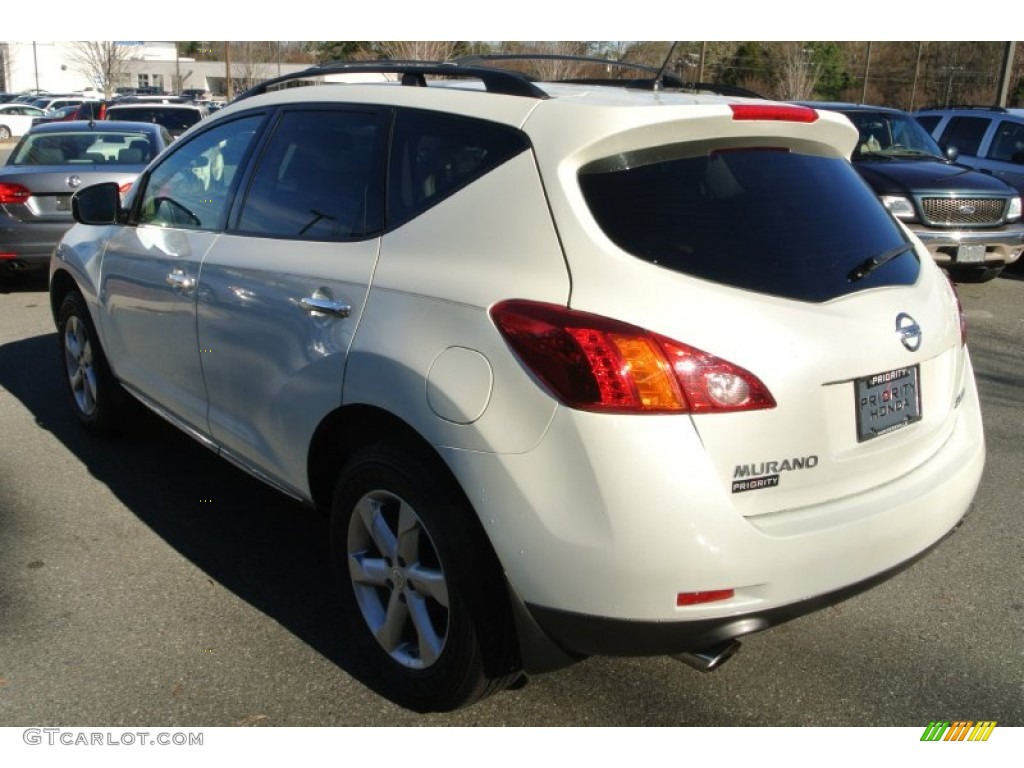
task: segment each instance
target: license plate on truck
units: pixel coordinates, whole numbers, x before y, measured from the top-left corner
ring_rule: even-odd
[[[855,386],[858,442],[863,442],[902,428],[921,419],[921,402],[919,384],[919,366],[915,365],[883,372],[854,380]]]
[[[956,263],[981,263],[985,261],[986,247],[983,245],[961,245],[957,247]]]

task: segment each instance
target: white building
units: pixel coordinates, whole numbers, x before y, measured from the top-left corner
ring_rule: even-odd
[[[23,92],[37,89],[53,93],[87,93],[102,98],[105,84],[92,79],[81,63],[76,43],[71,41],[0,41],[0,92]],[[225,93],[226,68],[224,62],[202,61],[178,57],[175,43],[155,41],[117,41],[126,56],[123,71],[111,87],[151,87],[171,92],[179,92],[185,89],[202,89],[218,96]],[[304,69],[306,65],[284,64],[251,64],[244,61],[232,62],[232,75],[236,90],[247,83],[239,81],[258,81]]]

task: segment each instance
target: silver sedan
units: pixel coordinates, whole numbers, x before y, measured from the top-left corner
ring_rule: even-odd
[[[115,181],[127,189],[152,158],[172,141],[165,128],[153,124],[115,121],[69,121],[36,126],[23,136],[0,170],[0,278],[27,269],[45,269],[53,249],[62,236],[74,223],[71,212],[71,198],[76,189],[100,182]]]

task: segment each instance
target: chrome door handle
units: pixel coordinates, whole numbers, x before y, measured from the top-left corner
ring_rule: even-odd
[[[184,293],[188,294],[195,288],[196,282],[195,278],[188,275],[181,269],[176,269],[167,275],[166,282],[173,289],[180,290]]]
[[[342,318],[346,318],[350,316],[351,312],[351,306],[346,303],[316,296],[301,298],[298,303],[300,308],[314,315],[323,315],[327,314]]]

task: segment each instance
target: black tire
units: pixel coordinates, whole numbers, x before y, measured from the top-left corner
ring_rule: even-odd
[[[74,415],[79,423],[93,434],[105,437],[115,434],[122,426],[128,397],[111,373],[90,315],[81,294],[72,291],[63,299],[58,316],[58,336],[61,364]]]
[[[6,126],[0,124],[0,140],[6,140],[11,138],[12,136],[10,129]]]
[[[348,639],[368,666],[368,683],[394,702],[415,711],[448,711],[466,706],[515,682],[521,675],[505,582],[495,558],[472,510],[446,470],[424,452],[378,444],[358,452],[343,470],[333,498],[331,514],[331,545]]]
[[[960,283],[983,283],[994,279],[1002,273],[1005,265],[994,266],[949,267],[948,272],[955,282]]]

